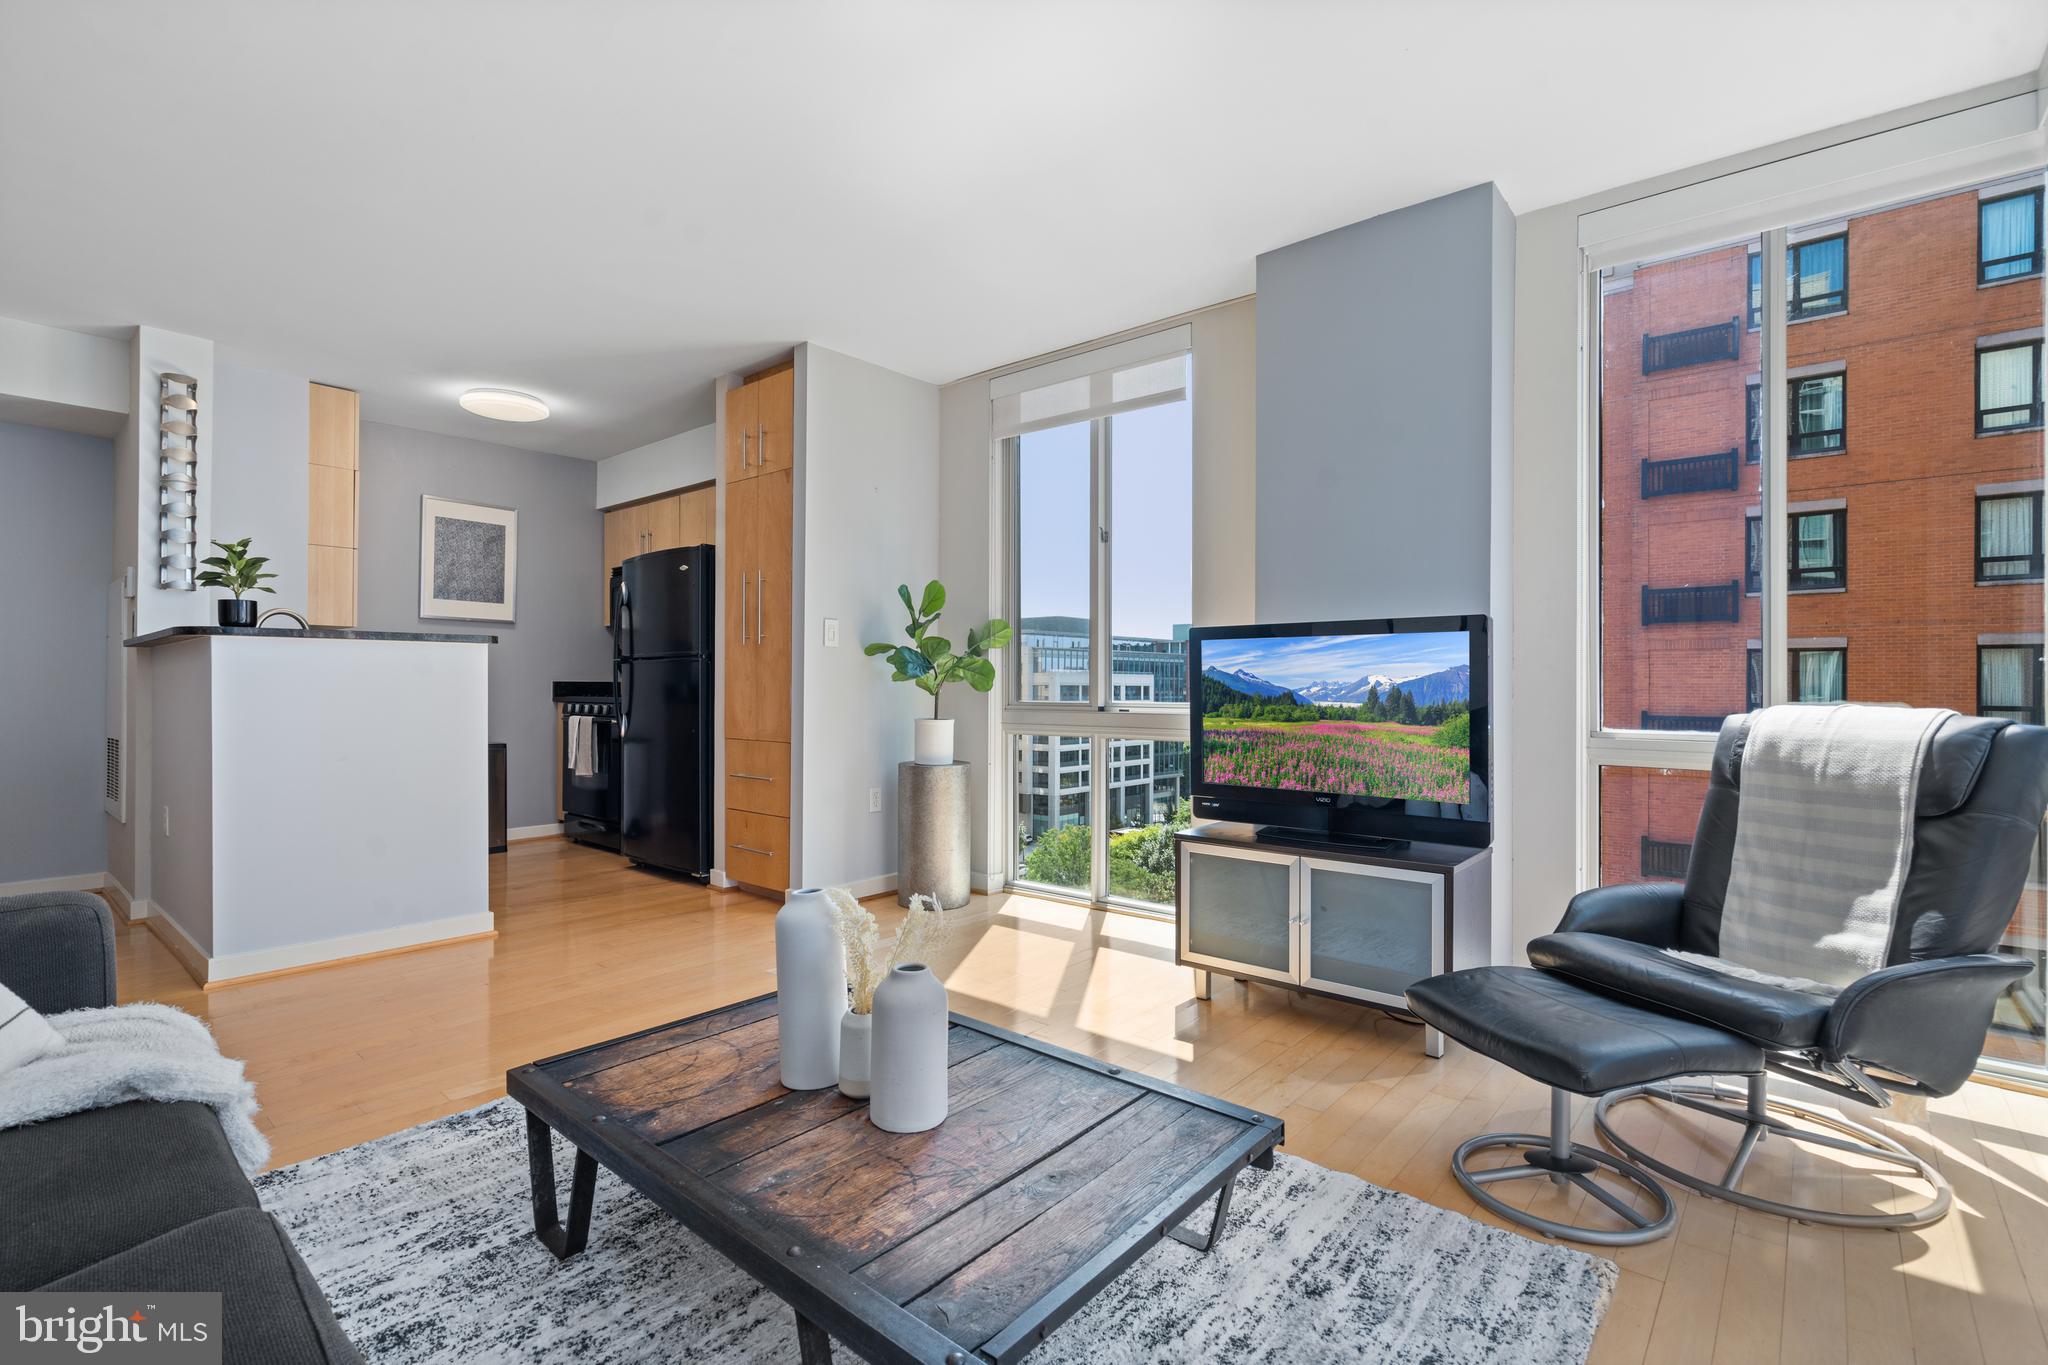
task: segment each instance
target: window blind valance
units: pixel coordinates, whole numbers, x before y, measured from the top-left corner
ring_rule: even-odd
[[[990,380],[994,435],[1005,437],[1176,401],[1187,397],[1190,366],[1191,329],[1184,325],[1005,375]]]

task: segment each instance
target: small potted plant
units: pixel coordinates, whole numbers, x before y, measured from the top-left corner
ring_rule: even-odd
[[[233,597],[217,601],[217,620],[222,627],[254,628],[257,620],[257,604],[244,596],[253,592],[274,593],[262,580],[273,579],[278,575],[261,571],[268,558],[248,554],[251,538],[246,537],[234,543],[216,541],[210,542],[222,553],[200,561],[208,568],[197,577],[199,586],[228,589]]]
[[[963,652],[954,655],[951,639],[931,633],[946,602],[946,591],[936,579],[925,586],[921,599],[914,601],[907,585],[899,585],[899,596],[910,616],[905,632],[911,644],[873,643],[864,646],[867,657],[886,656],[893,669],[892,681],[910,682],[933,697],[933,717],[917,719],[914,757],[919,764],[944,767],[953,761],[953,720],[938,718],[941,688],[948,683],[964,682],[978,692],[988,693],[994,685],[995,669],[987,654],[1008,645],[1013,634],[1007,621],[992,618],[979,628],[969,628]]]

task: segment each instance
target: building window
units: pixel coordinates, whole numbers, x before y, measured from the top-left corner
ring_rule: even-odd
[[[1762,256],[1760,251],[1750,251],[1748,255],[1748,296],[1747,329],[1754,331],[1760,329],[1761,309]]]
[[[1761,648],[1752,647],[1747,652],[1747,687],[1746,702],[1748,710],[1755,710],[1763,706],[1763,695],[1764,691]]]
[[[1789,541],[1788,590],[1796,592],[1846,588],[1846,510],[1833,510],[1814,513],[1795,514],[1790,518]]]
[[[1745,537],[1745,569],[1744,590],[1746,595],[1755,596],[1761,593],[1761,567],[1763,555],[1762,523],[1760,516],[1753,515],[1746,518]]]
[[[1797,379],[1790,382],[1788,404],[1791,417],[1790,452],[1793,456],[1837,453],[1844,448],[1846,425],[1846,376],[1840,373]]]
[[[2043,423],[2042,388],[2042,341],[2033,341],[1978,350],[1977,354],[1977,430],[1979,434],[2041,427]]]
[[[2043,493],[2037,492],[1979,497],[1976,502],[1976,579],[1980,583],[2040,580],[2043,576]]]
[[[2042,234],[2043,190],[2039,187],[1979,202],[1979,283],[1989,283],[2041,273],[2043,266]]]
[[[1745,389],[1745,462],[1749,464],[1759,464],[1761,453],[1761,382],[1750,382]]]
[[[1824,703],[1846,701],[1846,650],[1842,648],[1805,648],[1790,650],[1791,681],[1794,694],[1791,700],[1802,703]]]
[[[1792,244],[1787,247],[1787,284],[1788,318],[1794,320],[1844,311],[1847,305],[1847,235],[1843,233]]]
[[[2038,725],[2043,723],[2042,685],[2044,662],[2043,645],[1980,646],[1978,650],[1978,713],[1984,717],[2001,718]]]

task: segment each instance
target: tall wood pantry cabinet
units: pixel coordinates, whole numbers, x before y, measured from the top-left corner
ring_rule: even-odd
[[[777,893],[792,885],[790,808],[793,623],[793,460],[794,368],[787,364],[755,376],[725,394],[725,536],[720,565],[725,625],[722,680],[726,761],[726,842],[723,867],[734,881]]]

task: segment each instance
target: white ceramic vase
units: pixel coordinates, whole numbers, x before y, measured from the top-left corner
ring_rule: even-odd
[[[948,1112],[947,1034],[949,1025],[947,993],[935,973],[923,964],[901,964],[893,968],[876,989],[873,1007],[870,1118],[876,1127],[891,1132],[921,1132],[937,1126]]]
[[[872,1014],[860,1014],[849,1010],[843,1015],[840,1026],[839,1069],[838,1089],[841,1093],[851,1098],[866,1098],[870,1095]]]
[[[950,719],[919,718],[915,722],[914,752],[915,762],[925,766],[947,766],[954,761],[954,721]]]
[[[836,1085],[839,1074],[840,1021],[848,1006],[844,955],[829,899],[816,889],[792,890],[775,919],[776,971],[779,1042],[779,1073],[782,1086],[792,1090],[813,1090]]]

